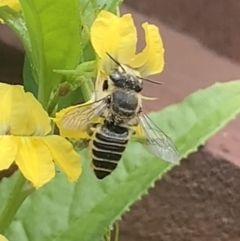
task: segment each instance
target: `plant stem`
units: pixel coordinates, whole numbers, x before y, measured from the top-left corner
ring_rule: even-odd
[[[45,84],[42,79],[39,78],[38,94],[38,99],[39,101],[42,105],[45,110],[47,110],[48,100],[47,93],[46,95],[46,90],[44,88],[44,84]]]
[[[117,221],[115,224],[115,236],[114,241],[118,241],[119,239],[119,225]]]
[[[104,237],[104,241],[111,241],[111,231],[109,228]]]
[[[0,209],[2,210],[0,214],[0,234],[4,234],[14,218],[18,210],[28,195],[34,191],[34,188],[27,183],[26,180],[20,171],[17,171],[15,175],[17,175],[16,179],[13,185],[12,190],[10,190],[9,194],[2,208]]]
[[[85,102],[91,99],[94,88],[94,84],[93,84],[92,80],[90,80],[86,81],[83,85],[82,84],[80,88],[81,92],[84,102]]]
[[[54,96],[50,101],[49,105],[48,106],[48,112],[50,117],[51,117],[55,114],[55,110],[58,103],[60,99],[60,96],[56,95],[54,95]]]

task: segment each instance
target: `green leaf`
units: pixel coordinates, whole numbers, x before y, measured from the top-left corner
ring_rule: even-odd
[[[165,162],[158,159],[145,151],[139,143],[130,143],[117,169],[110,176],[105,179],[100,181],[95,178],[90,168],[90,162],[85,151],[81,152],[84,163],[84,171],[78,183],[74,184],[67,183],[65,176],[59,173],[54,180],[28,198],[17,215],[16,219],[12,224],[6,236],[12,241],[68,241],[72,240],[93,241],[99,241],[109,227],[127,211],[132,204],[148,191],[150,187],[154,186],[154,182],[173,166]],[[198,91],[186,98],[182,103],[168,107],[160,112],[152,113],[150,116],[157,124],[163,130],[176,142],[182,157],[186,156],[204,142],[240,112],[240,81],[234,81],[222,84],[218,83],[204,90]]]
[[[96,61],[88,61],[80,64],[73,70],[54,70],[54,72],[67,76],[67,82],[72,83],[79,81],[80,83],[82,79],[93,78],[96,76]]]
[[[81,89],[79,88],[76,89],[64,97],[61,98],[58,103],[58,111],[60,111],[62,109],[75,104],[79,103],[82,100],[80,99],[81,93]]]
[[[64,1],[66,0],[54,0],[50,1],[46,0],[20,0],[21,5],[32,48],[32,56],[33,64],[32,68],[36,70],[37,76],[36,80],[39,86],[39,91],[38,96],[40,101],[46,109],[52,88],[53,89],[54,86],[60,83],[63,76],[53,72],[53,69],[74,69],[78,64],[80,49],[79,20],[79,7],[78,0]]]
[[[0,192],[1,196],[0,201],[0,214],[2,211],[2,209],[4,205],[5,201],[10,193],[11,189],[13,185],[17,179],[17,172],[14,173],[14,174],[9,177],[6,177],[1,180],[0,185]]]
[[[104,9],[113,13],[117,13],[118,12],[118,8],[124,0],[110,0],[112,1],[106,0],[79,0],[80,8],[80,17],[81,21],[80,22],[82,39],[81,40],[81,47],[82,51],[81,56],[81,61],[89,61],[95,59],[95,53],[90,42],[90,29],[93,22],[96,17],[100,11]]]
[[[24,59],[23,76],[23,82],[25,91],[31,92],[37,99],[38,89],[37,83],[36,83],[32,73],[32,69],[27,55],[26,54]]]
[[[116,13],[123,0],[110,0],[112,1],[106,0],[79,0],[80,7],[81,25],[81,26],[86,25],[87,25],[89,29],[90,27],[92,24],[92,23],[100,11],[104,9],[113,13]]]
[[[57,92],[61,92],[61,88],[65,89],[64,88],[65,85],[68,85],[71,92],[66,96],[65,96],[59,100],[58,105],[58,110],[60,110],[64,107],[66,107],[75,104],[80,101],[84,102],[88,101],[91,97],[91,95],[94,91],[94,85],[92,80],[96,75],[96,61],[90,61],[79,64],[74,70],[54,70],[54,72],[64,75],[66,77],[67,81],[66,83],[62,83],[58,86],[57,91]]]

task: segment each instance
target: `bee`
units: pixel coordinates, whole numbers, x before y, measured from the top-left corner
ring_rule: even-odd
[[[63,116],[61,124],[64,128],[74,130],[83,131],[87,131],[91,137],[90,142],[91,144],[92,162],[93,169],[98,179],[102,179],[109,175],[116,168],[129,141],[132,135],[136,134],[136,127],[139,127],[143,136],[143,143],[156,156],[168,162],[176,164],[179,160],[178,152],[174,144],[168,136],[154,124],[148,116],[142,111],[142,96],[140,93],[143,88],[143,79],[138,76],[138,72],[120,64],[109,55],[112,60],[117,63],[117,67],[109,75],[107,79],[101,82],[101,89],[98,95],[97,100],[87,105],[81,106],[77,106],[69,111]]]

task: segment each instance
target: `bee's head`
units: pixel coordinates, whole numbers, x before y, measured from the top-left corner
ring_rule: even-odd
[[[138,93],[139,92],[142,90],[143,86],[142,80],[138,78],[132,70],[124,66],[118,66],[118,68],[113,70],[110,74],[109,77],[113,84],[115,86],[119,88],[129,89],[134,91]]]
[[[139,76],[139,72],[120,63],[109,54],[107,52],[107,54],[112,60],[116,65],[116,68],[112,70],[112,71],[109,75],[109,80],[108,85],[113,85],[116,87],[125,89],[132,90],[138,93],[139,92],[141,91],[143,87],[143,83],[141,78],[137,77]]]

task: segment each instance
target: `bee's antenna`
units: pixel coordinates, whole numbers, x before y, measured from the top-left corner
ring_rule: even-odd
[[[125,72],[126,72],[122,65],[116,60],[108,53],[106,51],[106,53],[118,66]]]
[[[162,82],[158,82],[147,79],[146,78],[138,77],[138,78],[151,83],[159,85],[165,84]]]
[[[126,74],[126,71],[120,63],[116,60],[108,53],[106,51],[106,53],[110,58],[113,62],[114,61]],[[157,82],[147,79],[143,78],[138,76],[137,78],[147,81],[154,84],[161,85],[164,83],[162,82]]]

